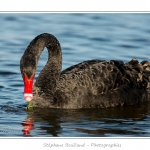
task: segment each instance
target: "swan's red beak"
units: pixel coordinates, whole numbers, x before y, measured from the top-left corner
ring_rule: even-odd
[[[28,102],[32,100],[33,98],[33,92],[32,88],[33,86],[34,74],[32,75],[30,79],[29,80],[27,76],[24,72],[23,76],[24,84],[24,99]]]

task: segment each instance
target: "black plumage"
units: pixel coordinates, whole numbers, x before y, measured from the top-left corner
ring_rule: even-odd
[[[61,108],[77,109],[80,108],[99,108],[120,106],[133,105],[138,104],[145,101],[149,101],[150,75],[150,62],[146,61],[138,62],[138,60],[134,59],[127,63],[123,63],[122,61],[112,60],[108,61],[102,60],[90,60],[82,62],[76,65],[70,67],[66,69],[61,72],[62,63],[62,59],[61,48],[58,40],[52,35],[47,33],[43,33],[35,38],[31,42],[25,51],[21,59],[20,64],[21,72],[23,69],[27,75],[31,76],[37,67],[39,57],[45,46],[48,50],[48,59],[47,63],[39,75],[35,83],[34,88],[34,97],[33,101],[34,107]]]

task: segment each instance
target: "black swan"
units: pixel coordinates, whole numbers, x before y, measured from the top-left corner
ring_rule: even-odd
[[[112,60],[108,61],[102,60],[90,60],[82,62],[76,65],[70,67],[61,72],[62,62],[62,57],[61,48],[58,40],[52,34],[44,33],[34,38],[26,49],[21,59],[20,64],[20,68],[24,82],[24,99],[28,102],[32,100],[33,107],[48,108],[67,108],[71,109],[88,108],[99,108],[120,106],[133,105],[138,104],[145,101],[149,101],[150,77],[150,62],[146,61],[138,62],[138,60],[134,59],[126,63],[121,62],[123,61]],[[48,60],[45,66],[39,75],[34,85],[33,84],[34,77],[38,63],[39,58],[45,46],[48,50]]]

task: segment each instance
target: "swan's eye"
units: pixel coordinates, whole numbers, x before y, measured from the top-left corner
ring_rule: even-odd
[[[23,70],[22,68],[21,70],[24,75],[25,71],[24,68]]]

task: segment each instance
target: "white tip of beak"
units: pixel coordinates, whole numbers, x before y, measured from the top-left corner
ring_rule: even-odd
[[[33,98],[33,94],[25,93],[24,95],[24,99],[28,102],[30,102]]]

